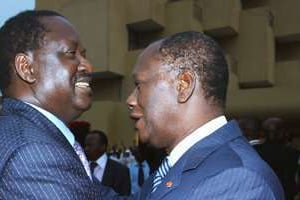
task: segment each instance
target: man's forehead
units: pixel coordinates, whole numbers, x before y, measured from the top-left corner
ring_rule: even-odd
[[[148,46],[139,56],[133,70],[133,74],[135,74],[141,71],[148,70],[152,70],[152,68],[157,68],[154,66],[159,66],[162,64],[161,61],[159,54],[160,41],[158,41]]]
[[[98,143],[99,139],[100,141],[100,136],[97,134],[93,133],[89,133],[88,135],[87,133],[86,139],[87,141],[91,141],[95,143]]]
[[[160,72],[165,71],[165,67],[160,59],[157,59],[157,58],[153,56],[149,56],[144,59],[137,62],[133,69],[132,73],[134,77],[140,77],[147,76],[150,74],[152,74]]]
[[[79,35],[75,29],[73,25],[64,18],[57,16],[52,16],[43,19],[45,25],[47,29],[44,39],[44,43],[51,42],[53,39],[59,41],[61,40],[62,44],[65,43],[69,46],[80,46],[81,49],[85,49],[81,46]]]
[[[48,17],[43,17],[40,19],[41,21],[44,25],[47,30],[47,32],[53,32],[59,35],[66,35],[66,34],[70,35],[74,35],[78,38],[78,34],[74,26],[66,19],[60,16],[46,16]]]

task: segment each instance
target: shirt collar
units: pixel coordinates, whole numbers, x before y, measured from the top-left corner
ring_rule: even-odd
[[[168,157],[171,166],[174,166],[177,161],[181,158],[183,154],[189,150],[192,146],[204,138],[208,136],[227,123],[226,117],[222,115],[206,123],[194,131],[177,144],[171,152]]]
[[[49,120],[56,126],[65,137],[72,146],[74,146],[75,142],[75,138],[73,134],[65,124],[59,119],[56,116],[49,112],[45,110],[40,107],[37,106],[30,103],[24,102],[27,104],[31,106],[37,110]]]
[[[105,168],[108,158],[107,154],[105,152],[103,155],[96,160],[96,162],[103,170]]]
[[[251,146],[256,145],[263,144],[265,141],[265,139],[254,139],[249,141],[250,145],[253,145]]]
[[[142,168],[143,167],[146,165],[146,161],[143,161],[141,164]],[[134,164],[136,165],[134,166],[139,166],[139,162],[137,161],[136,160]]]

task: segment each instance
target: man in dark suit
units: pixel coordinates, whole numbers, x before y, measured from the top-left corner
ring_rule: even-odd
[[[254,116],[249,115],[245,115],[240,117],[239,117],[237,121],[239,125],[239,126],[242,131],[244,135],[249,141],[249,142],[254,148],[258,145],[260,145],[264,143],[266,138],[262,137],[261,128],[261,123],[259,119]]]
[[[279,178],[283,186],[285,194],[287,200],[295,198],[297,192],[296,177],[298,165],[298,160],[299,152],[292,147],[285,144],[286,138],[285,139],[286,133],[286,128],[284,120],[278,117],[271,117],[264,120],[262,126],[264,135],[266,139],[263,144],[254,146],[257,151],[262,158],[268,163],[275,172]]]
[[[268,200],[275,199],[284,200],[283,190],[277,177],[268,165],[261,159],[242,134],[237,123],[233,121],[227,122],[224,115],[226,94],[228,78],[228,68],[223,53],[218,45],[210,38],[202,33],[196,32],[185,32],[173,35],[155,42],[150,45],[141,53],[133,70],[133,75],[135,87],[127,100],[131,118],[135,121],[135,128],[141,142],[150,144],[156,147],[165,149],[168,155],[159,168],[146,182],[137,194],[136,199],[205,199],[253,199]]]
[[[107,152],[108,140],[106,135],[103,131],[99,130],[93,130],[86,136],[85,141],[85,151],[87,156],[90,161],[93,174],[103,185],[111,187],[118,193],[124,195],[129,195],[131,190],[130,178],[129,173],[129,169],[124,165],[116,161],[111,159],[107,156]]]
[[[74,27],[66,18],[55,12],[49,11],[25,11],[8,20],[0,30],[0,88],[3,94],[2,114],[0,118],[0,199],[102,199],[105,195],[108,199],[115,194],[96,182],[93,182],[87,161],[82,150],[76,141],[71,131],[67,128],[66,124],[77,117],[91,106],[90,74],[93,69],[86,58],[85,50]]]

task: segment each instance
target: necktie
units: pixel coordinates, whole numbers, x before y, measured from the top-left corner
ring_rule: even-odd
[[[140,163],[138,165],[138,185],[141,186],[143,185],[144,181],[144,176],[143,165],[144,164]]]
[[[95,168],[99,165],[97,163],[93,161],[93,162],[90,163],[90,165],[91,173],[94,174],[94,172]]]
[[[168,172],[171,167],[169,162],[167,158],[165,158],[159,167],[154,178],[153,182],[152,193],[156,190],[158,186],[162,181],[162,180],[164,177]]]
[[[92,181],[92,177],[90,169],[89,164],[86,157],[84,152],[80,144],[76,141],[73,147],[76,153],[79,157],[82,163],[87,174],[90,178]]]

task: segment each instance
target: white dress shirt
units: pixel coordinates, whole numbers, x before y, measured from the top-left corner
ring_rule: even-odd
[[[194,131],[189,135],[186,137],[176,145],[169,155],[168,158],[169,161],[171,166],[174,166],[175,164],[184,154],[186,152],[195,144],[204,138],[208,136],[223,126],[227,123],[226,117],[222,115],[206,123]]]
[[[97,166],[95,168],[93,173],[96,178],[101,182],[103,178],[104,171],[108,160],[108,157],[106,153],[105,153],[95,161],[97,164]]]
[[[255,145],[259,145],[264,143],[265,141],[265,139],[261,138],[263,139],[254,139],[249,141],[250,145],[254,146]]]

